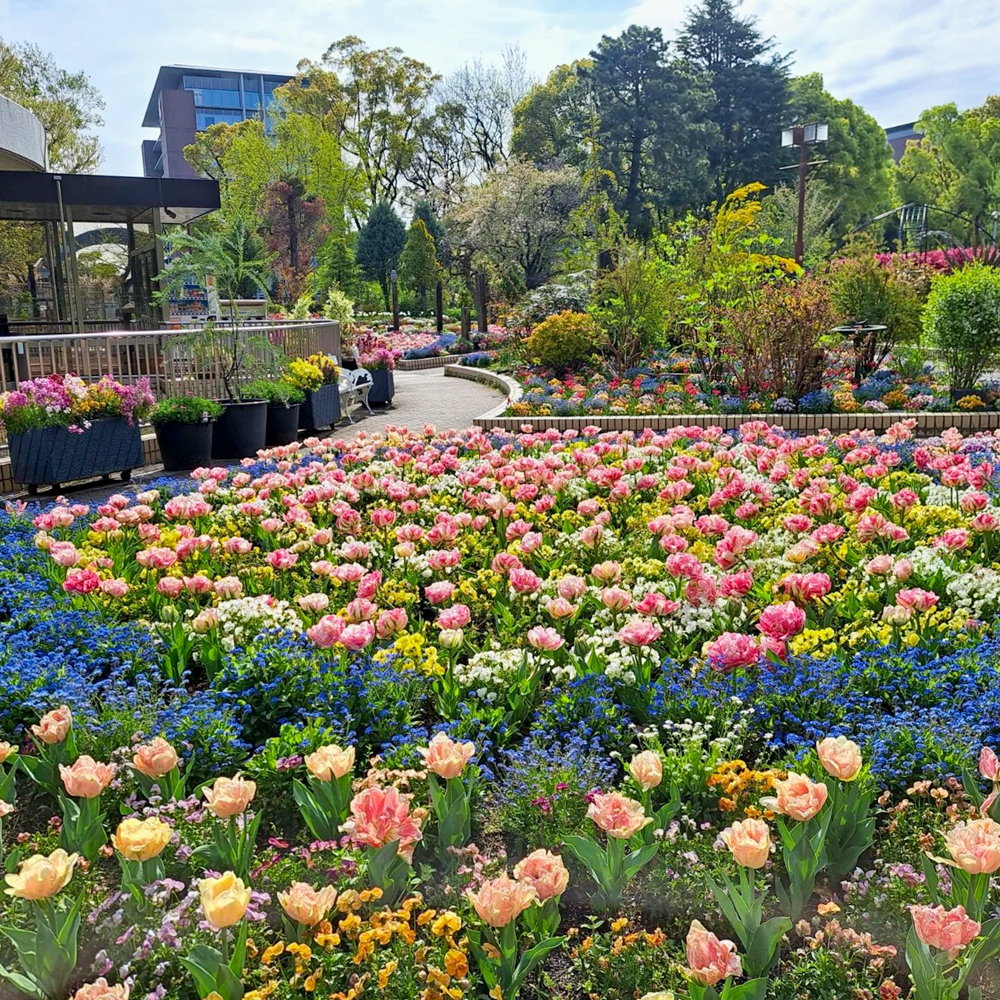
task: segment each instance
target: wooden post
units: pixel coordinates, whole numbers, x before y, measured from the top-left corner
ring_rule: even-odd
[[[435,305],[436,315],[436,330],[439,335],[443,332],[443,327],[444,323],[443,316],[443,283],[439,279],[436,284],[436,301]]]
[[[466,340],[469,336],[471,328],[471,311],[468,305],[462,307],[461,312],[461,337]]]
[[[400,322],[398,300],[398,278],[397,273],[394,269],[390,274],[391,297],[392,315],[392,330],[396,332],[400,331]]]
[[[476,295],[475,295],[477,314],[477,331],[483,333],[487,332],[487,303],[488,291],[487,276],[484,271],[478,271],[476,277]]]

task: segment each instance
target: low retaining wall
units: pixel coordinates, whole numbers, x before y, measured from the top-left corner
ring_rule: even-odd
[[[475,419],[475,425],[484,429],[516,432],[528,426],[535,432],[553,429],[561,431],[596,427],[603,431],[641,431],[646,428],[663,430],[678,426],[718,426],[730,431],[749,421],[763,421],[794,433],[813,434],[824,428],[838,434],[860,429],[882,432],[901,420],[913,418],[917,421],[916,434],[920,437],[935,436],[950,428],[955,428],[964,434],[1000,430],[1000,411],[911,412],[907,411],[810,414],[767,413],[753,414],[660,414],[640,416],[504,416],[508,406],[521,398],[522,388],[514,379],[483,369],[447,366],[445,375],[478,380],[508,393],[508,399]]]
[[[416,371],[444,367],[448,365],[457,364],[464,355],[458,354],[451,354],[432,357],[413,359],[404,359],[397,361],[396,368],[401,371]]]

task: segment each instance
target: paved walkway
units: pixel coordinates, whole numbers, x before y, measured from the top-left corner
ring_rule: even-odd
[[[463,429],[472,426],[474,418],[501,402],[500,394],[481,383],[462,378],[445,377],[442,369],[426,369],[412,372],[395,371],[394,378],[396,390],[392,407],[385,408],[373,406],[374,415],[370,415],[363,409],[351,411],[356,423],[352,425],[340,421],[334,435],[350,441],[361,430],[369,433],[383,430],[388,425],[420,429],[426,424],[434,424],[438,430]]]
[[[442,369],[427,369],[414,372],[394,372],[395,394],[392,407],[372,406],[373,414],[369,415],[363,408],[352,410],[353,425],[341,420],[335,429],[322,435],[350,441],[360,432],[375,433],[384,430],[387,425],[420,429],[427,424],[433,424],[439,431],[470,428],[475,418],[501,401],[500,394],[481,383],[461,378],[445,377]],[[101,502],[108,496],[123,490],[123,484],[116,482],[66,487],[61,493],[83,502]],[[137,485],[163,475],[162,464],[134,471],[132,482]],[[44,491],[37,499],[43,504],[52,500],[55,494]]]

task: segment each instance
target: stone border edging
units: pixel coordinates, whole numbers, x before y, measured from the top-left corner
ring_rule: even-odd
[[[792,432],[815,433],[823,429],[842,434],[858,429],[883,432],[894,423],[911,418],[917,421],[916,434],[920,437],[935,436],[952,427],[966,434],[1000,429],[1000,411],[962,412],[896,411],[880,413],[861,411],[854,413],[796,414],[774,413],[746,414],[667,414],[577,417],[565,416],[504,416],[507,407],[521,398],[523,389],[515,379],[484,369],[448,364],[443,374],[482,382],[509,394],[506,401],[475,418],[474,424],[481,429],[516,432],[527,426],[536,432],[554,429],[561,431],[595,427],[602,431],[641,431],[646,428],[663,430],[678,426],[716,426],[732,431],[748,421],[762,421]]]
[[[396,362],[396,369],[402,371],[416,371],[444,367],[451,364],[455,364],[465,355],[457,354],[450,354],[416,359],[401,359]]]
[[[522,387],[517,381],[507,376],[486,369],[449,363],[444,369],[444,376],[461,378],[482,383],[505,394],[504,400],[473,420],[476,427],[495,427],[497,420],[510,419],[501,417],[510,404],[518,402],[522,395]]]

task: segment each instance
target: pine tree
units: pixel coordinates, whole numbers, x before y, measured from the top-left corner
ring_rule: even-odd
[[[428,293],[437,280],[439,267],[434,239],[422,218],[415,218],[410,226],[399,264],[403,284],[418,296],[421,313],[426,311]]]
[[[355,258],[368,279],[378,281],[382,290],[386,310],[390,309],[389,288],[390,274],[396,268],[406,240],[406,227],[390,204],[383,201],[374,205],[365,224],[358,236]]]
[[[709,166],[716,198],[721,198],[737,188],[756,180],[772,187],[777,182],[782,157],[781,131],[788,123],[788,94],[787,57],[772,53],[774,41],[761,36],[754,17],[738,17],[739,0],[702,0],[701,4],[690,12],[677,46],[695,69],[706,75],[715,97],[707,114],[719,129],[718,140],[709,147]]]

